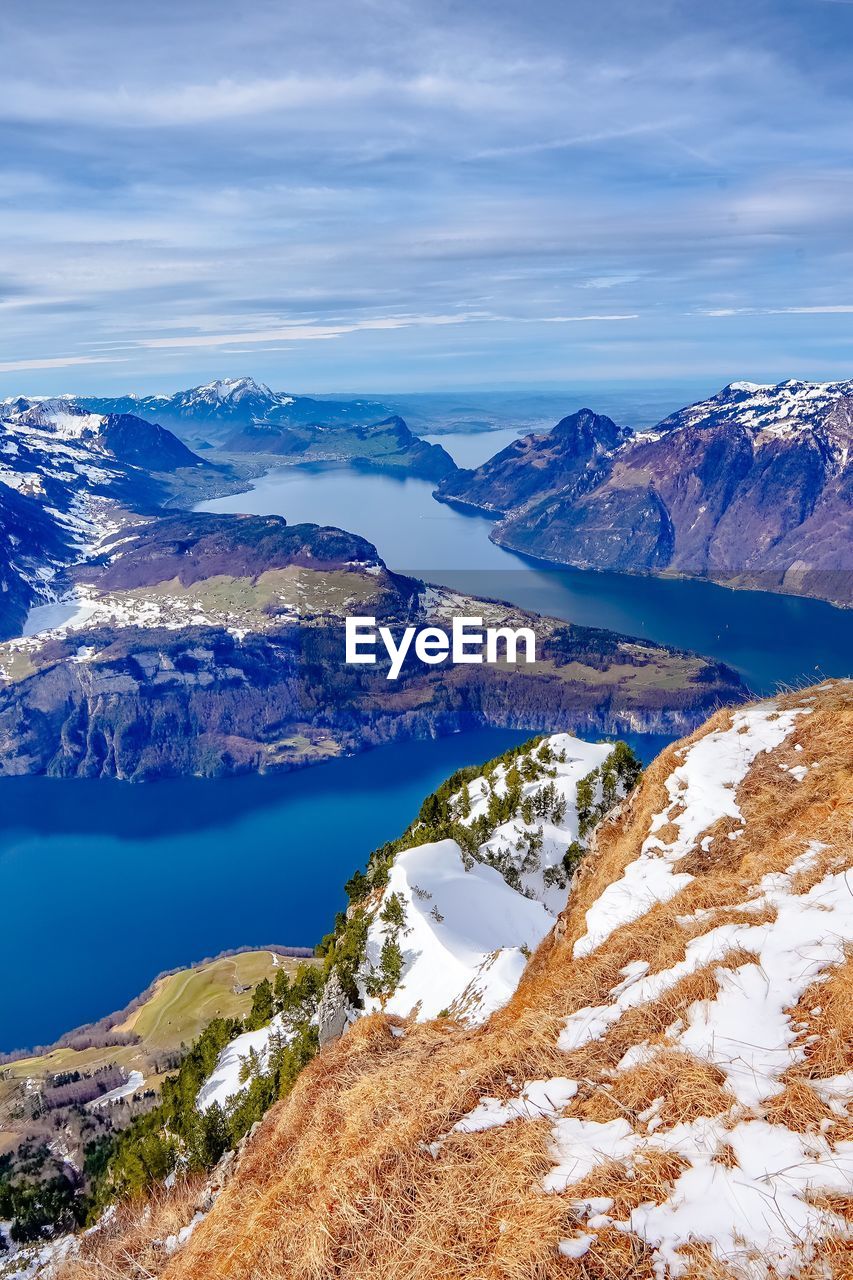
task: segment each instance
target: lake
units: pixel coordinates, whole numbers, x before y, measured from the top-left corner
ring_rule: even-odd
[[[122,1008],[159,973],[241,945],[314,945],[332,926],[335,912],[345,907],[344,883],[377,846],[401,834],[417,813],[424,798],[460,766],[486,761],[531,735],[521,731],[485,729],[433,740],[397,744],[300,772],[280,776],[170,780],[138,786],[113,781],[30,778],[0,780],[0,874],[6,913],[0,937],[0,1051],[49,1042],[67,1030]],[[651,759],[667,740],[649,735],[629,739],[642,759]]]
[[[765,592],[731,590],[705,582],[553,568],[506,550],[489,541],[490,520],[480,515],[464,513],[433,500],[431,482],[323,465],[276,468],[257,480],[250,492],[206,502],[200,510],[284,515],[291,524],[306,521],[336,525],[370,539],[390,567],[471,594],[507,600],[529,610],[585,625],[603,627],[701,653],[734,666],[756,693],[770,692],[779,686],[853,674],[853,610],[839,610],[823,602]],[[518,435],[513,429],[435,438],[461,460],[473,466]]]
[[[314,945],[344,904],[343,884],[375,847],[402,832],[426,795],[459,766],[488,759],[527,736],[519,732],[481,730],[444,739],[397,745],[282,777],[251,777],[211,781],[188,779],[137,786],[113,782],[27,778],[0,781],[0,875],[6,911],[0,946],[0,1049],[48,1042],[63,1032],[122,1007],[160,972],[242,945]],[[813,601],[754,592],[733,592],[704,583],[558,570],[528,561],[489,542],[490,521],[435,503],[430,482],[322,466],[279,468],[258,479],[251,492],[204,504],[206,510],[283,514],[292,523],[308,521],[337,525],[371,539],[390,567],[468,592],[512,601],[531,610],[696,650],[734,665],[757,691],[773,689],[777,683],[852,673],[853,614]],[[466,465],[475,465],[519,433],[509,430],[439,438]],[[667,740],[649,737],[631,741],[643,758],[650,759]],[[54,605],[33,626],[56,624]]]

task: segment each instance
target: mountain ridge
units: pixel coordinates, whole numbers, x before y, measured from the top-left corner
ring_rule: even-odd
[[[733,383],[715,396],[672,414],[654,428],[621,438],[608,448],[607,437],[585,439],[563,484],[560,436],[529,436],[472,472],[461,472],[440,483],[434,494],[439,500],[468,503],[498,517],[490,538],[499,544],[541,559],[585,569],[638,573],[670,573],[709,578],[729,585],[815,596],[840,605],[853,604],[853,382],[818,384],[791,381],[773,386]]]

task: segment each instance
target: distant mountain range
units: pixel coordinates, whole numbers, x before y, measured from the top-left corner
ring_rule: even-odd
[[[585,569],[711,577],[729,584],[815,596],[848,606],[853,599],[853,382],[817,383],[790,381],[774,386],[734,382],[709,399],[673,413],[652,429],[632,435],[606,417],[585,409],[561,421],[552,431],[519,439],[477,469],[455,472],[439,484],[435,497],[499,517],[491,536],[496,543],[540,558]]]
[[[414,475],[438,481],[457,469],[451,457],[441,446],[420,440],[386,404],[370,400],[321,400],[274,391],[248,377],[222,379],[170,395],[99,397],[64,397],[44,402],[46,419],[62,414],[132,417],[165,426],[202,452],[215,446],[242,455],[268,455],[284,461],[333,461]],[[21,408],[36,413],[41,402],[18,398],[0,403],[0,415]]]
[[[131,413],[168,426],[179,434],[198,440],[203,435],[212,443],[222,443],[237,430],[257,424],[270,426],[368,424],[389,417],[391,410],[387,404],[369,400],[322,400],[275,391],[249,377],[220,379],[169,395],[102,397],[75,397],[75,404],[97,413]]]

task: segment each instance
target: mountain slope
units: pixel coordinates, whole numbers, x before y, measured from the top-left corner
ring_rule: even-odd
[[[421,1024],[376,1014],[362,1019],[304,1070],[289,1098],[273,1110],[214,1206],[183,1249],[156,1266],[167,1280],[333,1280],[555,1277],[716,1280],[843,1280],[850,1275],[853,1171],[852,911],[848,880],[853,862],[853,689],[840,681],[717,716],[690,738],[662,752],[630,799],[601,827],[570,891],[568,907],[529,965],[516,994],[483,1026],[473,1028],[447,1017]],[[80,1278],[104,1274],[94,1260],[66,1273]],[[109,1274],[131,1275],[126,1261]]]
[[[563,419],[549,433],[531,434],[513,442],[477,469],[460,471],[443,481],[435,492],[437,498],[500,515],[527,502],[575,485],[584,478],[589,484],[595,475],[596,465],[628,438],[629,433],[615,424],[610,418],[584,409]]]
[[[582,568],[637,573],[668,572],[711,577],[731,585],[812,595],[842,604],[853,604],[853,382],[822,384],[787,382],[771,388],[736,382],[708,400],[678,411],[654,428],[630,438],[599,435],[595,450],[585,449],[579,467],[575,438],[566,445],[557,426],[549,437],[530,437],[471,473],[461,473],[438,487],[436,497],[472,503],[502,516],[490,535],[499,544],[542,558]]]
[[[68,566],[89,556],[102,538],[119,529],[128,512],[152,513],[182,487],[213,484],[219,471],[194,454],[169,431],[131,415],[93,415],[64,400],[30,402],[20,399],[0,409],[0,576],[5,584],[0,599],[0,637],[6,638],[19,632],[31,605],[55,599]]]
[[[360,467],[401,472],[434,480],[456,473],[456,465],[441,445],[425,442],[412,433],[403,419],[395,415],[381,421],[364,424],[318,420],[309,422],[284,420],[251,422],[226,437],[223,448],[232,452],[286,457],[293,461],[345,461]]]

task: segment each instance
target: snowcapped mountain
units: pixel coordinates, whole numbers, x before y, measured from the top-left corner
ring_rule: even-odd
[[[745,428],[759,448],[775,440],[789,440],[797,436],[812,436],[822,441],[841,463],[853,440],[848,410],[839,414],[838,409],[844,410],[846,401],[853,403],[853,380],[819,383],[793,380],[774,385],[733,382],[709,399],[684,408],[666,418],[649,435],[690,427],[708,428],[723,424]]]
[[[132,394],[116,397],[74,397],[73,402],[87,411],[98,413],[129,413],[164,424],[196,443],[203,438],[213,443],[221,443],[237,429],[261,423],[276,424],[366,424],[388,416],[389,408],[382,403],[366,400],[322,400],[275,391],[249,377],[217,379],[205,384],[168,395],[137,396]]]
[[[545,435],[525,438],[474,471],[453,474],[436,489],[437,498],[480,506],[500,517],[491,535],[497,543],[541,558],[582,568],[638,573],[676,573],[713,578],[727,584],[816,596],[841,604],[853,604],[853,382],[815,383],[788,381],[773,387],[734,382],[709,399],[676,412],[649,431],[609,441],[600,433],[564,429],[574,420],[603,421],[586,409]]]
[[[0,636],[16,634],[30,604],[53,600],[56,584],[63,568],[90,555],[103,537],[116,532],[128,511],[144,513],[156,509],[179,474],[213,470],[167,430],[128,414],[94,414],[65,398],[37,401],[20,398],[0,405],[0,573],[5,584],[0,611]]]

